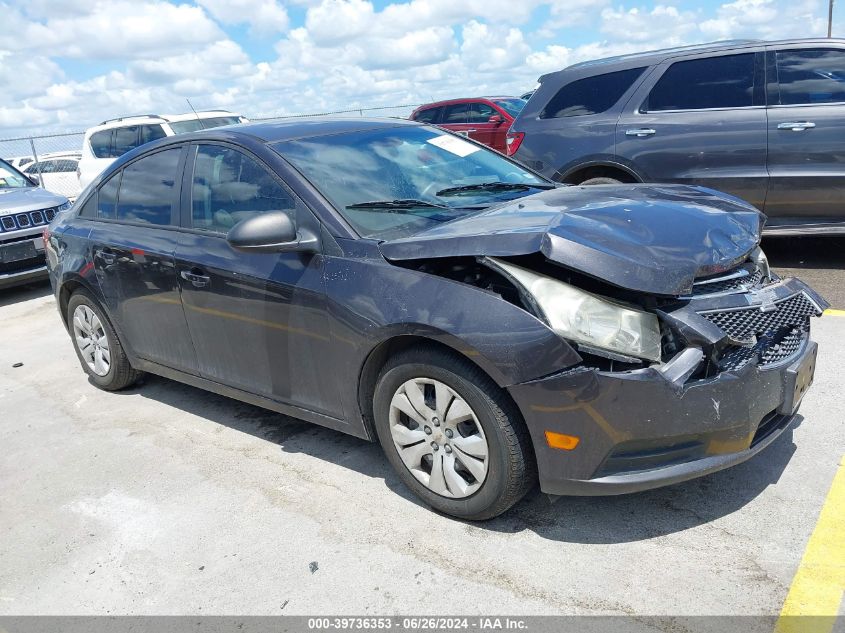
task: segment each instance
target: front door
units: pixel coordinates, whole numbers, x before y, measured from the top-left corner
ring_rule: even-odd
[[[205,378],[292,405],[339,418],[343,415],[338,388],[329,365],[332,353],[323,281],[324,257],[311,253],[255,253],[232,250],[225,237],[230,228],[242,220],[269,211],[284,211],[292,215],[297,227],[320,233],[319,223],[301,201],[257,158],[227,145],[205,144],[192,146],[193,166],[185,176],[182,219],[185,229],[178,245],[176,260],[186,317],[197,354],[200,373]]]
[[[92,227],[90,238],[93,265],[108,311],[114,315],[119,333],[136,355],[159,364],[190,373],[196,373],[196,358],[183,311],[175,268],[175,252],[178,239],[178,201],[183,149],[179,147],[163,150],[134,161],[103,184],[97,193],[97,208],[92,213]]]
[[[795,49],[774,49],[769,51],[769,89],[768,162],[770,185],[765,207],[770,226],[795,224],[799,222],[815,222],[845,221],[845,49],[817,46]]]
[[[766,166],[766,121],[764,71],[764,53],[748,53],[714,56],[664,63],[642,83],[625,107],[617,125],[616,138],[616,154],[627,164],[631,164],[646,181],[703,185],[735,195],[761,208],[765,201],[768,178]]]

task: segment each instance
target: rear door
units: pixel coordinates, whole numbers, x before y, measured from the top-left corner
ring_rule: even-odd
[[[283,211],[291,215],[299,229],[306,228],[319,236],[321,226],[311,212],[266,164],[241,148],[222,144],[193,144],[190,163],[183,182],[182,221],[185,228],[179,244],[176,258],[184,305],[202,376],[214,381],[340,419],[343,415],[338,387],[333,378],[332,353],[323,280],[324,259],[320,254],[295,252],[283,253],[262,253],[234,251],[226,240],[227,231],[240,221],[270,211]]]
[[[99,188],[90,237],[93,267],[110,314],[115,315],[118,332],[136,355],[159,364],[190,373],[196,373],[196,358],[184,315],[175,268],[175,252],[178,239],[178,202],[186,147],[170,147],[137,159],[116,173]]]
[[[770,176],[770,185],[765,207],[770,226],[814,222],[845,221],[845,99],[845,50],[828,46],[806,46],[782,48],[772,47],[767,53],[770,79],[769,83],[768,168]]]
[[[766,163],[767,127],[765,102],[764,55],[762,49],[666,61],[656,68],[635,92],[624,109],[616,130],[616,154],[624,162],[633,166],[644,180],[652,182],[669,182],[702,185],[736,195],[761,208],[765,201],[768,179]]]

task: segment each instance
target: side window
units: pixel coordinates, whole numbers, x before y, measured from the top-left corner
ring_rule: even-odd
[[[97,207],[96,217],[104,219],[114,219],[118,192],[122,171],[115,174],[99,188],[97,198],[98,202]],[[92,196],[92,201],[96,196]]]
[[[139,126],[128,126],[115,129],[114,141],[112,151],[112,157],[118,157],[133,149],[139,145],[138,138]]]
[[[437,123],[439,119],[439,115],[442,108],[438,107],[430,108],[421,111],[416,115],[415,120],[419,122],[426,123]]]
[[[97,193],[93,192],[88,198],[78,212],[78,217],[91,218],[97,217]]]
[[[832,49],[802,49],[777,51],[776,58],[779,92],[779,104],[786,105],[836,103],[845,101],[845,51]]]
[[[755,102],[755,53],[746,53],[737,55],[720,56],[677,62],[671,65],[662,76],[652,90],[643,109],[649,111],[704,109],[742,107],[763,104]]]
[[[295,206],[293,199],[287,192],[264,167],[248,156],[238,151],[227,147],[210,145],[199,145],[196,153],[192,183],[192,227],[221,233],[225,233],[240,221],[268,211],[293,210]]]
[[[564,86],[553,96],[540,114],[541,119],[589,115],[605,112],[618,102],[623,95],[643,73],[644,68],[636,68],[583,78],[572,82]]]
[[[468,112],[468,104],[458,104],[446,106],[442,122],[444,124],[462,124],[467,122]]]
[[[75,172],[77,167],[77,161],[70,159],[55,160],[56,166],[55,172],[62,173]]]
[[[166,134],[160,124],[154,124],[150,125],[139,125],[140,140],[140,144],[142,144],[166,137]]]
[[[126,221],[147,223],[155,225],[171,225],[176,182],[181,148],[172,148],[143,157],[124,168],[119,190],[116,212],[116,219]]]
[[[91,135],[90,139],[90,143],[94,156],[98,158],[108,158],[112,156],[111,149],[111,145],[113,130],[101,130]]]
[[[468,119],[470,123],[487,123],[490,117],[499,113],[491,106],[484,103],[477,102],[472,104]]]

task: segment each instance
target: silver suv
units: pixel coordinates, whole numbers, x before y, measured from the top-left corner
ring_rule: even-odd
[[[69,208],[70,204],[66,197],[49,192],[37,186],[34,181],[4,161],[0,159],[0,289],[47,277],[44,243],[42,237],[43,230],[56,214]]]
[[[739,196],[763,210],[768,216],[767,234],[817,233],[845,235],[845,85],[845,39],[772,41],[733,41],[635,54],[578,64],[540,78],[540,85],[511,127],[507,151],[524,164],[560,182],[575,184],[607,184],[657,181],[703,185]]]

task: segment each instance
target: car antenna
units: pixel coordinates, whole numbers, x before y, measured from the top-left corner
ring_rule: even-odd
[[[200,124],[202,129],[206,129],[201,118],[199,117],[197,112],[192,105],[189,99],[187,97],[186,100],[189,106],[195,115],[197,119]]]

